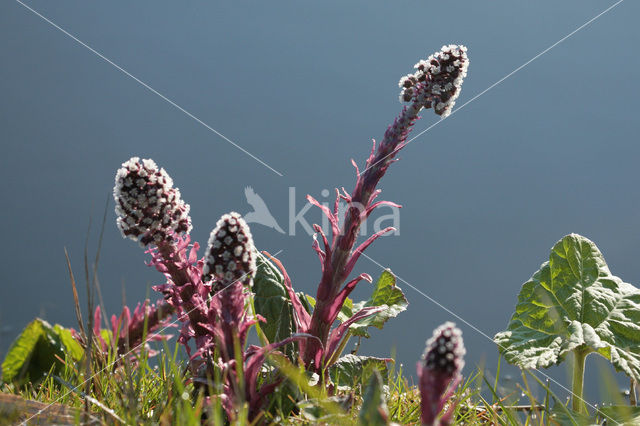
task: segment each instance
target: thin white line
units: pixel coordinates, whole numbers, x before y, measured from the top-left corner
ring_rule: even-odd
[[[24,7],[69,37],[114,67],[144,87],[164,100],[168,103],[182,112],[238,149],[278,175],[282,177],[283,174],[269,165],[265,162],[242,147],[185,109],[135,76],[102,54],[79,39],[67,31],[20,0],[15,1]]]
[[[542,51],[488,87],[452,111],[450,115],[434,123],[407,141],[405,146],[413,141],[439,124],[446,120],[465,107],[495,87],[521,70],[528,65],[583,29],[608,12],[623,2],[625,0],[618,0],[618,1],[565,36]],[[368,167],[363,171],[360,174],[365,172],[394,153],[389,154]]]
[[[80,388],[99,374],[110,368],[133,352],[137,350],[147,343],[147,341],[143,341],[138,345],[130,350],[126,353],[116,358],[113,362],[91,376],[82,383],[76,386],[63,395],[59,397],[54,401],[34,414],[30,417],[19,424],[26,426],[30,420],[38,416],[48,409],[50,408],[68,395]],[[177,315],[176,319],[158,331],[154,332],[154,334],[159,334],[166,330],[170,327],[179,322],[181,317],[187,316],[198,307],[195,307],[181,316]],[[247,274],[245,273],[242,277],[217,291],[214,295],[224,290],[231,285],[243,279]],[[283,248],[273,255],[274,257],[282,253],[284,250]]]
[[[395,278],[401,281],[430,301],[466,325],[498,346],[504,349],[504,347],[498,344],[488,335],[477,327],[431,297],[399,276],[394,273]],[[537,368],[528,370],[534,370],[566,391],[574,397],[577,397],[592,408],[596,408],[595,406],[587,401],[583,398],[576,395],[570,390],[552,377]],[[382,269],[386,269],[383,265],[373,259],[365,253],[360,254]],[[608,418],[617,424],[621,424],[612,419],[605,415]]]

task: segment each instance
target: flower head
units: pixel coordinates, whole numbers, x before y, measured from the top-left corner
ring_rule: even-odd
[[[133,157],[126,162],[122,166],[116,173],[114,190],[115,208],[117,216],[117,225],[123,236],[140,242],[142,246],[163,241],[174,233],[188,233],[191,229],[191,220],[189,216],[190,206],[182,201],[179,189],[173,187],[173,181],[164,169],[159,168],[153,160]]]
[[[422,359],[425,368],[433,371],[452,376],[460,372],[464,366],[464,356],[466,352],[462,338],[462,332],[451,322],[446,322],[434,330],[433,335],[426,343],[426,347]]]
[[[250,229],[239,213],[233,212],[222,216],[210,234],[203,272],[204,281],[208,281],[212,277],[224,285],[238,281],[252,286],[252,279],[256,271],[256,264],[255,249]]]
[[[421,399],[422,423],[427,425],[437,424],[436,419],[455,390],[455,388],[462,379],[461,372],[464,366],[463,358],[466,353],[460,331],[453,322],[447,322],[434,330],[433,336],[426,343],[426,348],[421,360],[417,366]],[[454,402],[439,420],[441,425],[449,424],[455,406]]]
[[[415,65],[416,73],[402,77],[399,83],[401,89],[400,100],[404,102],[417,103],[425,108],[433,107],[436,114],[445,117],[449,115],[460,92],[463,80],[466,76],[469,62],[466,53],[466,47],[457,45],[442,46],[442,50],[432,55],[426,60],[422,60]]]

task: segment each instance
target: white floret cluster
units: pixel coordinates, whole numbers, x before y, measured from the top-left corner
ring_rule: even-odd
[[[156,244],[169,238],[175,233],[189,233],[191,229],[191,220],[189,216],[190,206],[182,201],[179,189],[173,187],[173,181],[164,169],[159,168],[153,160],[133,157],[121,165],[116,174],[113,193],[115,201],[115,209],[117,217],[117,225],[123,236],[139,242],[143,246],[150,244]]]
[[[464,356],[466,352],[463,342],[461,330],[455,326],[453,322],[446,322],[434,330],[433,336],[426,342],[426,348],[422,358],[425,368],[437,372],[441,372],[447,375],[453,375],[460,372],[464,366]]]
[[[255,248],[249,227],[241,215],[235,212],[231,212],[222,216],[218,221],[215,228],[211,232],[205,257],[205,262],[203,270],[203,281],[209,281],[214,278],[217,280],[213,292],[237,281],[252,285],[252,279],[256,271],[256,261]]]
[[[416,72],[400,78],[399,85],[401,89],[400,100],[404,102],[416,103],[425,108],[433,108],[435,113],[443,117],[449,116],[460,92],[463,81],[467,74],[469,62],[466,52],[466,47],[461,45],[444,45],[440,51],[419,62],[414,66]]]

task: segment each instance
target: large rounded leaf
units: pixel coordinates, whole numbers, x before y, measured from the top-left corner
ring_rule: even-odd
[[[636,381],[640,380],[640,290],[612,275],[601,253],[593,242],[577,234],[571,234],[559,241],[553,248],[548,262],[543,263],[538,271],[524,284],[518,297],[518,303],[507,330],[496,335],[494,339],[506,360],[522,368],[533,368],[546,367],[561,362],[569,351],[579,348],[596,352],[611,361],[616,370],[624,372]]]

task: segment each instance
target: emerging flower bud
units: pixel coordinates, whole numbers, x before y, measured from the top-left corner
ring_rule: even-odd
[[[433,107],[436,114],[445,117],[449,115],[460,92],[463,80],[466,76],[469,62],[466,53],[466,47],[456,45],[442,46],[441,51],[432,55],[426,60],[422,60],[415,65],[417,71],[401,78],[399,84],[401,88],[400,101],[405,102],[416,103],[426,108]]]
[[[463,358],[466,353],[460,331],[453,322],[447,322],[435,329],[432,337],[426,343],[426,349],[417,367],[421,397],[422,425],[449,425],[456,403],[450,404],[449,409],[438,418],[448,400],[453,394],[462,377],[460,373],[464,366]]]
[[[242,217],[236,211],[222,216],[210,234],[203,272],[203,281],[208,281],[213,277],[224,287],[234,282],[239,281],[247,285],[252,285],[252,279],[256,271],[255,249],[250,229]]]
[[[425,368],[443,374],[448,375],[452,377],[463,369],[464,365],[464,356],[466,352],[462,338],[462,332],[451,322],[447,322],[434,330],[433,336],[426,342],[426,347],[423,356],[423,361]]]
[[[140,242],[143,247],[151,243],[157,243],[165,240],[175,233],[189,233],[191,229],[191,220],[189,216],[190,206],[182,201],[179,189],[173,187],[173,181],[164,169],[159,169],[154,160],[132,157],[117,171],[114,189],[115,209],[117,216],[117,225],[123,236]]]

